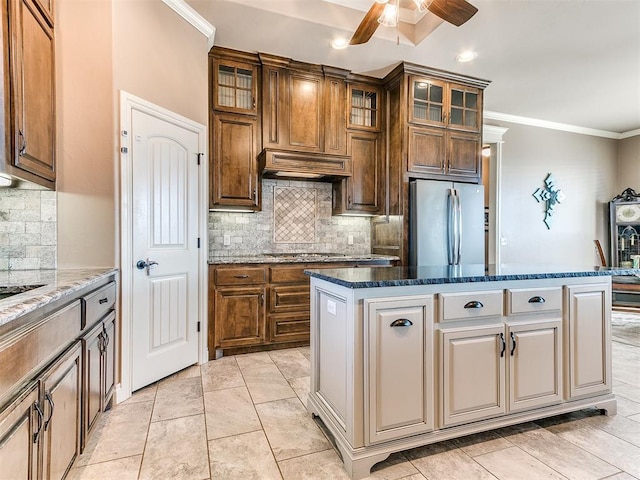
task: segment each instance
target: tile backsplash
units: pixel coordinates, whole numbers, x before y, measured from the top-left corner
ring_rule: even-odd
[[[57,241],[57,233],[56,192],[36,189],[22,188],[0,189],[0,270],[50,269],[56,267]]]
[[[209,212],[209,257],[235,255],[245,255],[274,252],[290,253],[295,252],[322,253],[370,254],[371,234],[370,217],[332,216],[332,188],[330,183],[263,179],[262,184],[262,211],[254,213]],[[354,243],[349,243],[350,237]]]

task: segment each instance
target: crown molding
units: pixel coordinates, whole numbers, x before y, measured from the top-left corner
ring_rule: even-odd
[[[179,15],[204,35],[208,39],[209,47],[213,46],[216,28],[194,9],[183,0],[162,0],[165,4],[175,11]]]
[[[483,126],[482,133],[483,143],[503,143],[503,136],[508,130],[508,128],[491,125],[484,124]]]
[[[637,135],[640,135],[640,129],[633,130],[621,133],[583,127],[567,124],[543,120],[527,117],[484,110],[483,115],[484,119],[496,120],[551,129],[586,135],[601,137],[619,140]]]

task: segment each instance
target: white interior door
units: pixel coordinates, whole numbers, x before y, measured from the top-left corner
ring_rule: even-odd
[[[135,390],[197,362],[199,349],[198,317],[198,201],[199,195],[198,134],[192,130],[142,111],[133,109],[131,119],[131,203],[132,241],[131,264],[122,268],[132,268],[131,308],[132,352],[131,389]]]

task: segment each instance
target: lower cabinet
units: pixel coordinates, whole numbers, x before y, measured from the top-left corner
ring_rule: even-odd
[[[259,345],[263,343],[265,338],[265,311],[264,306],[265,286],[245,286],[243,287],[221,287],[216,290],[215,297],[215,328],[217,343],[219,348],[237,347]]]
[[[81,389],[82,382],[81,363],[82,348],[77,342],[73,347],[69,348],[64,355],[47,368],[17,399],[0,414],[0,478],[15,480],[28,480],[39,478],[50,480],[61,480],[71,467],[80,451]]]
[[[365,300],[365,310],[368,316],[365,326],[365,338],[367,343],[365,351],[365,375],[368,381],[368,399],[365,403],[365,443],[370,444],[434,430],[433,368],[433,344],[432,339],[433,317],[433,296],[410,297],[386,298],[382,300],[371,301]]]
[[[82,449],[85,445],[89,434],[102,412],[109,407],[115,384],[115,312],[111,312],[86,333],[82,338],[84,365],[84,381],[83,385],[84,413],[82,421]]]

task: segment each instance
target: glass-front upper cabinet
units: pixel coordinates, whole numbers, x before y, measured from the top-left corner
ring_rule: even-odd
[[[610,266],[614,267],[631,268],[640,268],[640,194],[636,193],[632,188],[628,188],[620,194],[613,198],[610,203],[611,249],[611,259]]]
[[[409,121],[414,123],[434,125],[445,125],[446,112],[445,95],[446,85],[444,82],[437,81],[430,79],[410,76],[409,101]]]
[[[371,85],[350,84],[348,89],[349,93],[348,104],[349,108],[348,121],[348,128],[355,128],[378,131],[381,129],[380,120],[381,94],[381,90],[375,86]]]
[[[479,131],[480,127],[481,99],[479,90],[477,88],[454,85],[449,86],[450,107],[448,121],[449,126],[466,130],[475,131]]]
[[[217,59],[214,63],[213,68],[213,109],[240,113],[257,114],[257,100],[256,96],[257,84],[257,67],[249,64]]]

